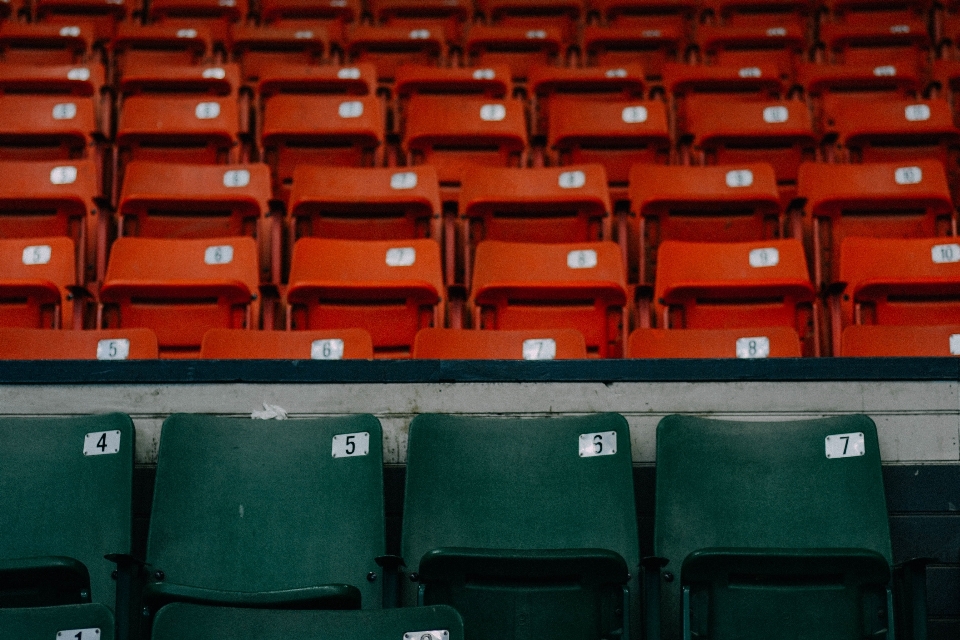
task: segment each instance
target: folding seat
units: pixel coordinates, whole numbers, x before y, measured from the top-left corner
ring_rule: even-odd
[[[249,10],[249,0],[149,0],[146,16],[148,24],[157,22],[190,29],[199,22],[208,28],[214,41],[224,43],[229,42],[229,26],[233,23],[245,20]]]
[[[828,0],[823,3],[827,13],[825,18],[832,18],[834,21],[852,25],[876,25],[883,21],[901,21],[919,18],[925,21],[934,5],[927,0]]]
[[[613,67],[640,63],[649,78],[661,78],[666,63],[675,63],[681,60],[686,51],[689,39],[686,28],[666,23],[653,27],[642,24],[635,24],[631,21],[628,25],[619,23],[610,26],[586,25],[583,30],[582,42],[584,59],[590,66]]]
[[[816,160],[819,140],[815,134],[807,103],[799,100],[762,101],[733,98],[723,100],[707,97],[698,97],[687,101],[682,121],[677,124],[678,136],[685,135],[689,141],[691,154],[703,164],[769,163],[773,168],[785,205],[791,201],[795,192],[799,167],[802,162]]]
[[[261,0],[257,4],[261,24],[268,25],[294,24],[303,27],[314,25],[325,29],[331,42],[344,43],[345,35],[345,25],[359,19],[362,9],[360,0],[332,0],[318,2],[314,0]]]
[[[54,95],[73,96],[79,98],[89,98],[93,100],[95,116],[99,131],[110,132],[112,128],[111,114],[113,106],[113,91],[106,81],[104,67],[99,63],[91,63],[80,65],[44,65],[0,62],[0,95]]]
[[[575,329],[583,332],[589,354],[594,357],[619,357],[623,351],[624,335],[627,324],[624,309],[627,301],[626,280],[620,247],[611,242],[549,244],[504,242],[489,240],[477,245],[474,263],[469,304],[472,311],[474,328],[510,330],[529,329]]]
[[[284,63],[310,65],[325,62],[329,46],[326,30],[319,26],[285,25],[255,26],[239,24],[231,28],[231,47],[232,59],[241,65],[244,80],[256,81],[264,71],[275,65]]]
[[[494,330],[453,329],[429,328],[418,331],[411,356],[415,359],[470,359],[531,360],[582,359],[587,357],[586,345],[582,333],[573,329],[500,331]]]
[[[373,347],[370,334],[362,329],[350,328],[324,331],[248,331],[240,329],[210,329],[204,335],[200,352],[200,359],[273,359],[316,360],[373,359]]]
[[[49,95],[6,95],[0,96],[0,160],[31,161],[64,160],[87,158],[99,159],[100,151],[98,143],[102,138],[93,99],[84,97]]]
[[[123,237],[113,243],[105,279],[99,293],[97,328],[150,328],[157,334],[161,357],[196,357],[204,334],[209,328],[235,328],[254,329],[259,326],[259,313],[257,249],[253,239],[244,237],[209,239],[164,239]]]
[[[190,604],[176,603],[166,607],[157,615],[152,634],[154,640],[201,640],[227,633],[254,635],[262,640],[282,640],[295,637],[304,640],[319,640],[333,636],[343,640],[394,640],[401,638],[424,640],[464,640],[463,621],[455,609],[445,606],[353,611],[284,611],[227,607],[213,607]]]
[[[113,37],[116,25],[126,20],[127,16],[127,6],[122,2],[106,2],[99,0],[36,0],[33,2],[35,17],[38,22],[65,25],[72,25],[78,20],[91,24],[94,28],[95,37],[98,42],[108,41]]]
[[[742,242],[783,237],[784,219],[774,173],[770,164],[757,164],[700,167],[647,165],[637,164],[631,170],[629,191],[635,235],[638,239],[639,279],[640,284],[653,284],[656,271],[656,259],[660,243],[669,240],[689,242]]]
[[[629,428],[623,416],[608,413],[572,417],[508,418],[420,414],[410,423],[401,553],[413,580],[401,580],[403,604],[452,605],[459,611],[470,634],[485,638],[517,638],[535,629],[543,637],[593,639],[639,635],[639,583],[636,578],[639,557]]]
[[[119,24],[112,45],[112,51],[118,74],[121,78],[127,65],[152,65],[159,68],[170,65],[177,66],[201,64],[209,59],[213,50],[213,37],[208,27],[199,20],[188,27],[164,24],[143,25],[129,22]]]
[[[157,336],[148,329],[78,330],[65,330],[53,331],[45,329],[0,328],[0,360],[107,360],[158,359]]]
[[[805,201],[805,221],[812,229],[812,245],[814,260],[814,282],[819,286],[837,281],[839,272],[837,261],[843,239],[852,236],[903,238],[955,235],[955,216],[943,164],[935,160],[918,160],[908,164],[878,163],[852,165],[805,164],[801,166],[797,195]]]
[[[820,24],[819,35],[825,45],[827,57],[834,63],[877,66],[894,65],[913,66],[922,71],[930,58],[929,50],[931,43],[925,17],[885,20],[874,18],[867,24],[852,24],[824,21]]]
[[[850,325],[843,330],[839,355],[846,357],[946,357],[960,355],[960,325],[905,326],[901,325]]]
[[[298,95],[285,93],[276,95],[265,101],[260,129],[261,158],[270,165],[274,178],[274,196],[287,199],[295,167],[301,164],[350,167],[379,166],[383,164],[383,144],[385,140],[385,122],[381,101],[375,96]]]
[[[707,0],[702,3],[702,10],[712,18],[711,23],[734,27],[747,27],[782,28],[786,23],[798,25],[806,31],[810,25],[810,19],[819,7],[819,3],[812,0]]]
[[[659,329],[727,329],[783,326],[797,330],[805,355],[817,355],[819,351],[819,305],[808,272],[803,246],[798,239],[734,243],[722,243],[663,241],[659,247],[654,297]]]
[[[403,146],[409,165],[432,164],[436,167],[441,186],[458,187],[463,175],[477,166],[526,166],[527,130],[523,103],[518,100],[493,100],[475,97],[465,97],[452,100],[443,97],[414,95],[407,104],[407,115]]]
[[[443,326],[446,300],[439,244],[430,239],[412,240],[365,241],[301,238],[294,246],[287,293],[287,329],[314,330],[361,328],[371,333],[375,357],[408,357],[417,331],[423,327]]]
[[[894,64],[832,64],[802,63],[798,65],[798,83],[804,88],[807,95],[817,100],[828,94],[849,93],[858,95],[866,101],[881,96],[889,97],[894,96],[915,97],[920,88],[920,79],[918,71],[913,64],[894,61]]]
[[[593,14],[599,15],[601,23],[641,26],[654,29],[668,26],[680,28],[686,31],[687,27],[695,23],[695,18],[701,2],[696,0],[591,0],[590,5]]]
[[[565,63],[568,41],[561,28],[547,24],[541,24],[539,21],[530,26],[513,26],[473,24],[466,35],[465,50],[466,62],[469,66],[484,67],[503,65],[509,67],[514,81],[523,81],[527,79],[530,69],[535,65],[557,66]]]
[[[605,171],[601,165],[572,165],[572,166],[531,169],[503,168],[479,168],[464,175],[460,194],[459,207],[465,267],[465,282],[470,282],[472,258],[477,243],[487,240],[546,243],[592,242],[612,239],[612,210]]]
[[[541,133],[547,130],[551,102],[562,96],[567,96],[600,100],[612,100],[643,99],[646,88],[644,70],[640,65],[633,63],[621,67],[605,68],[600,67],[570,68],[535,66],[531,68],[527,84],[533,111],[536,115],[534,133]]]
[[[778,21],[772,21],[770,25],[751,25],[743,26],[721,25],[700,25],[697,32],[697,41],[704,59],[708,64],[742,67],[748,67],[760,58],[767,64],[774,64],[785,78],[793,78],[796,63],[804,59],[807,48],[807,25],[797,19],[782,19]]]
[[[346,54],[350,63],[371,63],[376,67],[378,79],[382,82],[388,82],[394,79],[397,67],[403,64],[436,65],[446,64],[447,46],[442,30],[437,29],[415,28],[404,26],[377,26],[360,24],[349,29],[347,35]]]
[[[638,328],[630,334],[626,356],[630,358],[724,358],[761,359],[771,357],[798,357],[802,355],[800,341],[796,331],[788,327],[757,327],[730,329],[666,329]]]
[[[196,605],[198,625],[202,614],[216,615],[220,607],[228,617],[232,609],[361,609],[380,609],[382,586],[376,559],[385,553],[381,423],[371,414],[277,421],[267,426],[260,420],[174,413],[164,421],[161,431],[145,562],[151,569],[143,587],[145,612],[162,628],[166,608],[178,602]]]
[[[585,11],[585,0],[477,0],[477,8],[489,24],[539,29],[545,26],[560,28],[566,38],[574,35],[574,31]]]
[[[612,190],[611,195],[615,200],[622,199],[629,177],[630,167],[638,163],[668,163],[671,153],[671,141],[667,105],[657,100],[595,100],[562,96],[552,100],[547,129],[547,148],[556,163],[562,165],[597,163],[604,166]]]
[[[80,21],[69,24],[55,24],[27,23],[12,20],[0,21],[0,57],[5,62],[29,64],[81,64],[91,59],[93,45],[96,38],[94,26],[87,22]]]
[[[658,424],[654,556],[645,562],[647,583],[655,589],[646,608],[658,623],[649,637],[763,638],[770,637],[862,638],[901,635],[900,606],[926,616],[924,571],[918,571],[919,595],[911,602],[894,600],[890,586],[894,570],[877,432],[873,421],[863,414],[787,422],[724,421],[672,414]]]
[[[360,240],[377,240],[429,238],[442,243],[441,205],[436,171],[431,165],[403,168],[335,168],[300,165],[295,170],[288,209],[294,233],[291,240],[306,236]]]
[[[368,4],[375,22],[384,25],[420,29],[439,30],[443,32],[446,41],[452,44],[458,44],[462,38],[461,25],[469,22],[473,17],[473,3],[466,0],[371,0]]]
[[[749,66],[690,65],[669,63],[664,65],[663,76],[663,84],[677,118],[681,120],[685,117],[686,104],[699,99],[710,100],[738,98],[770,100],[782,99],[786,95],[787,86],[776,64],[769,63],[763,56],[757,56],[757,63]]]
[[[0,239],[0,326],[45,329],[67,327],[82,328],[74,317],[74,294],[77,281],[74,242],[68,237]]]
[[[55,638],[58,631],[70,630],[71,639],[83,630],[82,640],[113,638],[113,630],[117,588],[110,576],[116,565],[103,557],[107,554],[128,554],[131,547],[131,514],[135,429],[129,416],[117,413],[91,416],[0,419],[0,438],[5,443],[0,458],[0,482],[4,488],[0,502],[0,633],[9,638]],[[49,635],[40,636],[38,630],[47,630]]]

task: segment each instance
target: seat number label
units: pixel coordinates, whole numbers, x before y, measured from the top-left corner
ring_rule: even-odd
[[[890,65],[880,66],[876,67],[873,71],[874,75],[878,77],[890,77],[895,76],[897,72],[895,67]]]
[[[223,180],[224,187],[229,188],[240,188],[248,186],[250,181],[250,172],[245,169],[238,169],[236,170],[229,170],[224,173]]]
[[[622,120],[626,123],[630,124],[646,122],[648,117],[648,111],[646,107],[640,106],[631,106],[629,107],[625,107],[622,112]]]
[[[738,70],[739,77],[744,78],[757,78],[761,77],[762,73],[760,68],[754,67],[745,67]]]
[[[54,120],[70,120],[76,117],[77,111],[76,103],[61,103],[56,105],[53,107],[52,116]]]
[[[114,431],[109,431],[86,433],[84,440],[83,454],[87,456],[106,455],[118,453],[120,448],[121,432],[118,430]]]
[[[953,334],[949,336],[949,350],[951,355],[960,355],[960,334]]]
[[[596,267],[598,262],[596,250],[588,249],[586,250],[580,250],[570,251],[567,256],[567,266],[572,269],[587,269]]]
[[[760,336],[762,337],[751,337],[739,338],[736,342],[736,354],[737,358],[746,359],[760,359],[769,357],[770,347],[769,338]]]
[[[232,263],[233,257],[233,247],[229,245],[223,245],[221,246],[211,246],[206,248],[204,258],[205,264],[212,265],[219,265]]]
[[[390,183],[390,187],[395,190],[407,190],[416,188],[418,181],[417,173],[413,172],[399,172],[391,175]]]
[[[205,79],[224,79],[226,75],[225,69],[218,67],[214,67],[212,68],[208,68],[203,70],[201,75]]]
[[[753,174],[751,170],[742,169],[744,170],[733,170],[727,172],[725,178],[727,186],[731,188],[750,187],[753,183]]]
[[[358,118],[363,115],[364,107],[363,103],[359,101],[348,101],[340,104],[338,108],[338,113],[340,117],[345,119]]]
[[[825,437],[825,456],[830,459],[836,458],[857,457],[865,455],[865,446],[864,435],[861,431],[856,433],[852,433],[829,435]]]
[[[203,102],[198,104],[195,109],[195,114],[196,118],[201,120],[218,118],[220,114],[220,104],[216,102]]]
[[[578,170],[573,171],[566,171],[559,174],[558,181],[558,187],[565,189],[577,189],[581,188],[585,185],[586,179],[585,172]]]
[[[522,348],[522,355],[524,360],[551,360],[555,359],[556,353],[556,343],[554,339],[528,339],[523,341]]]
[[[764,108],[763,113],[763,119],[765,123],[775,124],[787,122],[789,115],[788,109],[783,106],[772,106]]]
[[[942,244],[940,245],[934,245],[931,250],[932,257],[932,261],[937,264],[952,263],[960,261],[960,244]]]
[[[912,166],[914,167],[901,167],[896,169],[895,174],[895,180],[896,184],[902,185],[919,184],[922,180],[922,171],[920,167]]]
[[[481,120],[489,122],[496,122],[504,120],[506,116],[506,109],[504,105],[500,104],[486,104],[481,107],[480,114]]]
[[[449,632],[446,630],[433,630],[429,631],[422,631],[408,632],[403,635],[403,640],[449,640]]]
[[[49,264],[52,256],[52,248],[48,245],[34,245],[23,248],[22,259],[23,264],[28,266]]]
[[[340,360],[343,358],[344,346],[343,339],[333,339],[314,340],[311,345],[311,359],[318,360]]]
[[[582,434],[579,437],[579,457],[592,457],[608,455],[614,455],[617,450],[617,434],[614,430],[609,432],[605,432]]]
[[[472,75],[473,79],[478,80],[493,80],[495,77],[495,71],[492,69],[487,68],[483,69],[478,69],[474,70]]]
[[[50,182],[54,185],[60,185],[71,184],[75,182],[78,174],[77,168],[73,166],[60,166],[52,169],[50,173]]]
[[[67,78],[72,81],[85,81],[89,80],[90,76],[90,71],[88,68],[81,67],[75,68],[68,71]]]
[[[337,70],[337,78],[347,80],[355,80],[360,78],[361,74],[360,69],[353,67],[348,67]]]
[[[400,248],[390,248],[386,253],[386,264],[391,267],[405,267],[413,265],[416,260],[416,250],[412,247],[404,247]]]
[[[96,353],[97,360],[126,360],[129,355],[130,344],[128,339],[106,339],[98,341]]]
[[[83,629],[62,630],[57,632],[57,640],[98,640],[100,637],[100,628],[87,628]]]
[[[905,107],[905,119],[911,122],[924,121],[929,120],[931,114],[930,107],[925,104],[916,104]]]
[[[196,29],[186,28],[188,29],[179,29],[176,33],[176,38],[189,39],[193,39],[197,37],[198,33]]]
[[[370,436],[369,432],[357,432],[359,433],[343,434],[333,436],[332,443],[332,458],[338,458],[364,456],[368,455],[369,451]]]
[[[751,250],[748,258],[750,266],[756,268],[770,267],[778,265],[779,261],[779,250],[770,246],[769,248],[764,248]]]

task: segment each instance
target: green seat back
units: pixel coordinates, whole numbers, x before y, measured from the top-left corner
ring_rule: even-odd
[[[335,611],[287,611],[215,607],[177,603],[165,607],[157,614],[151,640],[207,640],[213,638],[246,638],[260,640],[326,640],[334,638],[338,640],[463,640],[463,624],[459,615],[454,609],[444,606],[373,610]],[[433,632],[429,638],[424,632]]]
[[[515,584],[507,580],[435,588],[425,586],[424,603],[453,602],[464,618],[468,638],[512,638],[532,632],[545,637],[576,637],[590,614],[576,609],[582,602],[560,575],[549,576],[549,565],[566,562],[564,570],[576,571],[577,557],[595,566],[599,549],[621,556],[632,576],[628,584],[634,596],[638,593],[636,576],[639,558],[629,427],[619,414],[527,419],[449,416],[424,414],[413,419],[409,430],[406,488],[401,551],[409,572],[420,572],[425,554],[432,553],[428,560],[449,560],[454,573],[469,574],[471,562],[506,577],[514,565]],[[617,447],[612,455],[580,455],[581,435],[592,453],[597,448],[590,433],[615,434]],[[408,605],[417,601],[417,583],[403,579],[402,601]],[[623,607],[622,587],[616,585],[615,603],[598,615],[612,617]],[[436,556],[437,549],[454,551]],[[539,577],[523,576],[524,572],[535,572]]]
[[[114,618],[110,610],[104,605],[94,603],[48,607],[14,608],[5,609],[0,607],[0,637],[21,640],[113,640],[115,636],[114,629]]]
[[[892,553],[875,423],[864,415],[786,422],[722,421],[675,415],[662,418],[657,430],[655,554],[670,561],[661,571],[661,638],[680,638],[682,585],[704,580],[712,585],[692,592],[692,606],[709,606],[709,634],[710,639],[771,637],[771,625],[796,623],[807,630],[777,637],[805,638],[850,637],[842,635],[866,622],[855,617],[863,613],[885,628],[885,619],[877,620],[877,611],[887,604],[880,600],[872,611],[860,613],[856,599],[870,591],[864,585],[888,582]],[[844,445],[852,455],[856,438],[843,440],[838,435],[863,433],[863,455],[842,456]],[[729,636],[728,624],[737,624],[736,636]],[[831,457],[827,458],[827,437],[831,435]]]
[[[368,581],[368,574],[380,572],[374,559],[385,553],[382,465],[382,431],[378,420],[371,415],[276,421],[272,421],[179,414],[168,417],[162,427],[147,555],[154,591],[204,593],[231,594],[238,604],[258,602],[258,594],[299,590],[329,584],[353,585],[361,591],[363,607],[380,607],[382,583]],[[368,445],[363,447],[363,437],[355,434],[368,434]],[[162,571],[162,583],[155,578]]]
[[[9,569],[19,566],[18,559],[49,557],[71,558],[83,564],[89,573],[90,600],[114,608],[116,586],[110,575],[116,566],[103,558],[106,553],[130,553],[131,537],[131,498],[135,431],[130,418],[122,413],[71,418],[0,418],[0,531],[0,564]],[[35,606],[43,601],[8,599],[0,591],[0,601],[7,606]]]

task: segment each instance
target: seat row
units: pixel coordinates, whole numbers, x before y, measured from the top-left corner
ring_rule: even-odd
[[[656,532],[651,549],[640,549],[629,426],[619,414],[523,419],[420,414],[409,427],[400,555],[386,554],[381,425],[374,416],[362,415],[277,422],[183,414],[168,417],[162,426],[145,556],[132,555],[130,510],[135,430],[127,415],[110,414],[72,418],[3,418],[0,474],[6,489],[0,497],[0,632],[24,640],[60,636],[79,640],[196,639],[256,629],[258,638],[346,636],[446,640],[468,637],[511,637],[534,630],[547,637],[599,640],[614,635],[669,640],[699,636],[720,637],[751,627],[781,634],[811,633],[822,638],[844,629],[843,637],[925,638],[924,563],[893,564],[876,426],[867,416],[855,415],[796,422],[727,422],[675,415],[662,419],[657,429]]]

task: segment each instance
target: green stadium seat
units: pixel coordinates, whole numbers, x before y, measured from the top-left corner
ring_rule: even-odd
[[[0,609],[0,636],[18,640],[114,640],[114,618],[109,608],[100,604],[81,604],[60,606]]]
[[[790,422],[721,421],[676,415],[663,418],[658,425],[654,547],[656,557],[646,559],[648,594],[648,638],[700,638],[721,639],[800,638],[834,639],[893,638],[892,553],[876,428],[870,417],[856,415]]]
[[[377,419],[369,415],[269,422],[248,419],[176,414],[164,421],[159,448],[155,489],[147,546],[148,578],[143,591],[148,614],[174,601],[252,608],[337,609],[380,608],[382,591],[376,559],[385,554],[381,428]]]
[[[637,599],[638,538],[633,486],[629,427],[623,417],[616,414],[534,419],[474,417],[421,414],[410,423],[401,551],[411,579],[401,580],[403,604],[450,604],[462,614],[469,638],[510,640],[530,637],[559,639],[627,638],[638,620],[628,616]]]
[[[464,640],[463,623],[458,613],[451,607],[443,606],[353,611],[284,611],[230,608],[176,603],[165,608],[157,614],[151,640],[207,640],[211,638],[255,638],[259,640],[325,640],[329,638],[340,640]]]

